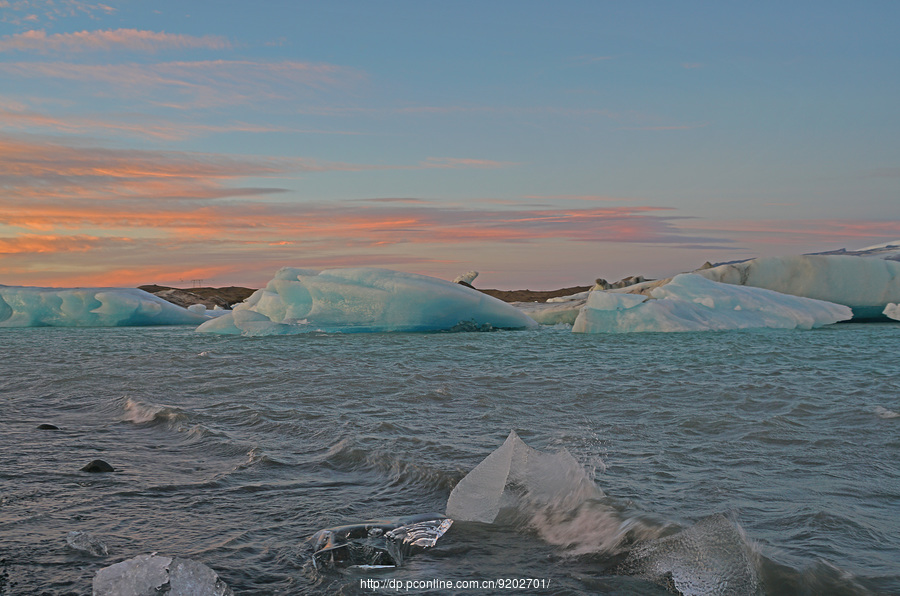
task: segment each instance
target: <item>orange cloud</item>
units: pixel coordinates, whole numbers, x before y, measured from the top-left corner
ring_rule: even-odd
[[[198,48],[218,50],[231,48],[230,43],[223,37],[210,35],[199,37],[189,35],[131,29],[84,31],[70,33],[60,33],[48,35],[42,30],[33,30],[0,38],[0,52],[15,50],[21,51],[34,50],[42,52],[63,50],[68,52],[77,51],[122,49],[152,52],[163,49],[191,49]]]

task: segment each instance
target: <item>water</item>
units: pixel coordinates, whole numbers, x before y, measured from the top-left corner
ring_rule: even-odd
[[[479,580],[520,577],[547,580],[549,588],[535,590],[462,590],[455,593],[666,594],[664,587],[620,572],[629,544],[615,539],[609,512],[663,535],[717,513],[737,523],[756,555],[765,594],[900,593],[900,364],[897,359],[900,324],[847,325],[814,330],[668,334],[576,335],[563,328],[491,333],[310,335],[250,338],[198,335],[190,328],[0,329],[0,396],[5,412],[0,427],[0,594],[87,594],[97,569],[146,552],[185,556],[209,565],[239,594],[373,593],[360,580]],[[569,511],[513,516],[496,524],[457,522],[437,544],[394,570],[313,570],[304,540],[320,529],[364,520],[443,511],[455,483],[505,441],[512,429],[531,447],[550,452],[566,448],[606,496]],[[97,557],[67,545],[69,532],[86,532],[109,548]],[[99,458],[116,467],[113,474],[87,474],[79,468]],[[55,424],[60,430],[37,430],[41,423]]]

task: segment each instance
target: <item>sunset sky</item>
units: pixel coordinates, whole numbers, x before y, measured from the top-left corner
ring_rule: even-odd
[[[548,289],[632,275],[665,276],[710,262],[868,246],[900,237],[900,2],[780,2],[444,1],[312,2],[0,0],[0,284],[64,286],[192,285],[263,285],[279,267],[376,266],[450,278],[471,269],[481,271],[476,287]]]

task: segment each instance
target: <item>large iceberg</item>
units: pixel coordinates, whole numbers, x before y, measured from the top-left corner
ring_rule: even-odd
[[[573,325],[573,332],[600,333],[662,331],[697,331],[765,328],[808,329],[850,319],[852,314],[848,307],[823,301],[793,296],[759,288],[743,287],[715,282],[694,274],[681,274],[673,278],[669,283],[650,289],[648,295],[596,291],[592,292]]]
[[[85,327],[137,326],[150,325],[196,325],[205,321],[208,317],[175,305],[142,290],[127,288],[53,288],[6,286],[0,285],[0,327],[35,327],[40,326]]]
[[[314,331],[337,332],[417,332],[497,328],[516,329],[537,326],[536,322],[510,305],[476,290],[446,281],[421,275],[374,268],[356,268],[315,271],[292,268],[280,269],[265,288],[257,291],[229,313],[201,325],[197,331],[224,334],[259,335],[278,335]]]
[[[739,263],[722,265],[694,272],[713,281],[768,289],[787,294],[827,301],[852,307],[854,319],[882,319],[885,307],[890,303],[900,302],[900,262],[878,258],[861,258],[857,256],[835,255],[808,255],[759,258]]]

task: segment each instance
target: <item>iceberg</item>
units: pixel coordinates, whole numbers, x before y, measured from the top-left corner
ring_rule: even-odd
[[[884,315],[891,319],[900,320],[900,304],[895,303],[891,303],[886,306],[883,312]]]
[[[196,325],[205,321],[208,317],[175,305],[142,290],[129,288],[54,288],[7,286],[0,285],[0,327],[28,327],[49,326],[72,327],[101,327],[163,325]]]
[[[887,304],[900,302],[900,262],[881,258],[862,258],[858,256],[836,255],[808,255],[759,258],[739,263],[727,264],[693,272],[713,281],[767,289],[787,294],[832,302],[850,307],[853,311],[854,319],[881,319]]]
[[[239,334],[249,336],[278,335],[311,332],[417,332],[494,329],[520,329],[537,326],[536,322],[509,304],[465,286],[422,275],[372,268],[357,268],[316,271],[283,267],[263,289],[257,291],[242,303],[234,306],[232,311],[199,326],[196,331],[223,334]]]
[[[696,274],[680,274],[667,283],[648,290],[649,295],[593,291],[573,324],[573,332],[591,333],[703,331],[759,328],[810,329],[849,319],[853,316],[849,307],[828,302],[784,294],[756,287],[741,287],[713,281]]]

